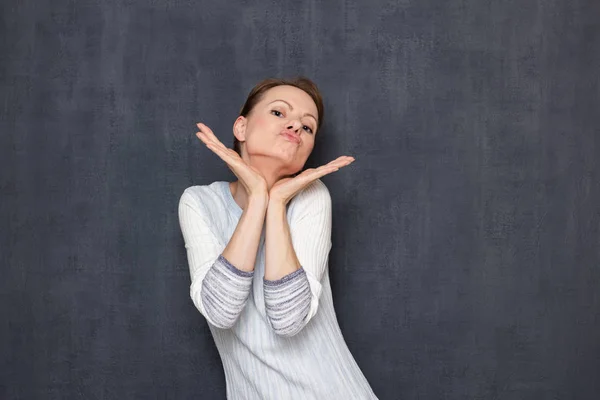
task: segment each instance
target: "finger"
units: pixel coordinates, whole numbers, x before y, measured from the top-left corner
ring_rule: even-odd
[[[198,123],[197,125],[201,132],[202,133],[203,133],[206,138],[218,145],[224,148],[226,148],[226,146],[220,141],[219,140],[214,133],[209,127],[202,123]]]
[[[355,160],[353,157],[347,156],[341,156],[334,160],[322,166],[322,167],[335,166],[342,167],[348,165],[354,161]]]
[[[341,168],[348,165],[354,161],[354,158],[349,156],[341,156],[336,159],[328,163],[317,168],[310,168],[305,170],[294,178],[301,186],[305,186],[311,182],[321,177],[326,175],[337,171]]]
[[[346,166],[352,163],[355,160],[349,159],[338,159],[333,161],[318,168],[317,167],[318,170],[323,169],[328,169],[331,167],[341,168]]]
[[[238,153],[231,149],[223,148],[214,144],[215,143],[210,143],[207,147],[220,157],[227,165],[230,170],[239,178],[243,180],[249,177],[248,172],[248,168],[245,162],[240,158]]]
[[[209,144],[207,143],[212,143],[216,145],[224,147],[216,138],[214,134],[210,134],[206,129],[199,126],[200,131],[196,134],[200,140],[201,139],[204,143]]]
[[[208,148],[209,145],[212,146],[211,150],[218,148],[224,151],[227,149],[212,140],[206,136],[206,134],[201,132],[197,132],[197,135]]]
[[[209,136],[209,134],[207,134],[206,130],[198,126],[199,130],[200,129],[197,133],[196,131],[196,136],[205,143],[213,143],[217,144],[214,140],[213,136]]]
[[[331,162],[332,163],[338,165],[347,165],[355,161],[355,158],[351,156],[341,156]]]
[[[339,167],[335,165],[325,165],[315,169],[309,169],[302,172],[297,178],[301,179],[304,184],[307,184],[321,177],[336,171],[339,170]]]
[[[329,163],[328,163],[317,168],[316,169],[318,170],[334,168],[338,168],[346,164],[342,163],[344,162],[337,161],[333,161]]]
[[[334,165],[327,165],[316,169],[312,168],[308,169],[304,171],[300,174],[286,182],[283,186],[289,186],[284,190],[289,191],[295,194],[296,193],[303,188],[309,185],[310,183],[323,176],[336,171],[340,168]]]
[[[354,157],[348,156],[342,156],[324,165],[319,167],[315,170],[319,173],[323,173],[323,175],[336,171],[350,164],[355,161]]]
[[[205,133],[201,131],[197,131],[199,132],[196,132],[196,136],[204,143],[206,144],[211,143],[213,143],[213,141],[207,137]]]
[[[236,160],[234,156],[226,149],[212,142],[210,142],[205,145],[224,161],[229,165],[230,165],[236,162]]]
[[[211,144],[217,147],[219,147],[225,150],[227,149],[222,143],[216,142],[213,139],[206,135],[206,133],[200,131],[196,133],[196,135],[205,145]]]

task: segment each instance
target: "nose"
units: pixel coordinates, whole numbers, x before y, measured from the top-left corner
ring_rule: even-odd
[[[301,128],[302,124],[299,120],[294,119],[289,122],[287,128],[292,130],[297,131]]]

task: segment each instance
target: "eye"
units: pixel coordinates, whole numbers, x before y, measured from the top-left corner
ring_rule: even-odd
[[[271,113],[276,116],[278,117],[283,115],[280,111],[276,110],[271,110]]]
[[[304,124],[303,129],[304,129],[308,132],[312,134],[313,132],[313,130],[309,127],[305,125]]]

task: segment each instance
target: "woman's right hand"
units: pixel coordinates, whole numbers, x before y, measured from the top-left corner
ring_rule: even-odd
[[[267,183],[259,171],[246,163],[235,150],[226,147],[214,134],[212,130],[202,123],[198,123],[199,132],[196,133],[196,136],[205,143],[208,148],[220,157],[237,177],[246,190],[249,196],[261,196],[268,197]]]

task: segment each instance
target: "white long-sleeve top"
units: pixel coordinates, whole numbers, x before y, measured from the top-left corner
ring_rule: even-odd
[[[232,236],[243,211],[232,197],[228,182],[218,181],[208,185],[188,187],[182,194],[179,205],[179,220],[185,243],[191,277],[190,295],[196,307],[207,321],[223,363],[228,399],[265,400],[320,399],[377,399],[346,345],[339,327],[333,306],[328,269],[328,255],[331,248],[331,198],[328,190],[321,180],[316,180],[293,198],[287,206],[287,217],[294,249],[301,265],[300,269],[276,281],[264,280],[264,228],[261,237],[254,272],[241,271],[222,256],[222,252]]]

